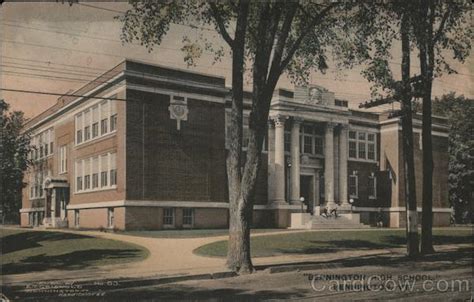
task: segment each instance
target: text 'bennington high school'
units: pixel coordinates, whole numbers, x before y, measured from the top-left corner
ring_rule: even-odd
[[[225,228],[228,224],[228,213],[226,171],[226,114],[230,108],[230,88],[225,86],[225,78],[126,60],[73,94],[84,96],[95,96],[103,99],[60,97],[56,104],[28,122],[25,129],[32,131],[32,144],[36,147],[30,158],[35,162],[26,174],[20,225],[79,228],[113,228],[123,230],[177,228]],[[253,226],[258,227],[290,227],[298,224],[316,228],[326,224],[362,227],[375,224],[377,217],[382,217],[384,226],[403,227],[406,220],[404,194],[404,171],[400,119],[381,114],[349,109],[346,101],[335,99],[334,94],[320,86],[310,85],[306,87],[296,86],[294,90],[277,89],[273,96],[254,209]],[[433,153],[435,165],[433,176],[433,209],[435,226],[449,225],[450,215],[448,196],[448,132],[445,119],[433,117]],[[414,117],[415,157],[418,201],[421,201],[421,118]],[[330,220],[321,218],[324,209],[335,209],[341,218]],[[292,221],[292,213],[310,212],[309,221]],[[246,95],[245,102],[250,110],[250,92]]]

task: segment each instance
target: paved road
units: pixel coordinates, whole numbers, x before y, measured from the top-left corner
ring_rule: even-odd
[[[408,261],[404,257],[383,255],[374,257],[362,264],[352,260],[340,263],[342,267],[284,273],[271,274],[263,272],[251,275],[224,279],[200,281],[190,281],[158,286],[148,286],[132,289],[117,289],[108,292],[105,297],[117,298],[131,295],[138,299],[157,299],[232,301],[241,301],[279,299],[299,301],[367,301],[373,300],[418,301],[470,301],[473,296],[473,255],[474,249],[470,246],[453,251],[442,252],[418,262]],[[368,287],[360,289],[360,284],[371,285],[370,290]],[[337,278],[342,279],[350,279],[344,284],[342,280],[336,281]],[[330,286],[335,285],[340,286],[337,290]],[[360,279],[365,277],[365,281],[361,283]],[[314,283],[310,282],[314,278]]]

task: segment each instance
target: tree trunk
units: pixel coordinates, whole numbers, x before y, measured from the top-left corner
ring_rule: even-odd
[[[250,255],[250,223],[248,219],[248,210],[244,205],[244,196],[242,194],[242,145],[243,123],[243,85],[244,63],[245,38],[249,5],[249,1],[240,1],[239,6],[239,15],[237,19],[235,34],[234,39],[231,45],[232,53],[232,106],[230,116],[230,125],[228,134],[229,148],[226,165],[227,169],[229,200],[229,235],[227,259],[227,266],[232,270],[238,272],[248,272],[252,270],[252,265]]]
[[[433,24],[434,4],[432,0],[422,0],[422,26],[420,49],[420,67],[423,84],[423,103],[422,110],[423,114],[422,129],[423,177],[422,220],[421,249],[421,253],[426,254],[433,253],[434,249],[432,243],[432,226],[433,222],[432,203],[432,189],[433,165],[432,142],[432,120],[431,97],[434,63],[434,51],[432,42],[433,38]]]
[[[432,209],[433,205],[432,200],[432,191],[433,185],[432,181],[433,173],[432,134],[432,120],[431,116],[432,112],[431,107],[431,85],[432,87],[431,79],[428,79],[426,85],[426,94],[423,98],[423,112],[422,135],[423,161],[423,191],[422,214],[422,225],[421,248],[421,254],[428,254],[434,252],[432,241],[432,234],[433,216]]]
[[[402,18],[401,28],[402,56],[402,84],[403,82],[401,106],[402,114],[402,134],[404,162],[406,217],[407,225],[406,224],[407,238],[407,256],[414,258],[419,254],[419,244],[417,218],[416,186],[413,147],[413,134],[411,97],[410,78],[410,50],[408,17],[405,12]]]

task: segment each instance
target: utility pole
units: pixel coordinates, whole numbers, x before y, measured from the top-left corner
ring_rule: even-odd
[[[402,56],[401,72],[402,80],[393,82],[390,88],[394,95],[385,98],[366,102],[359,105],[360,108],[370,108],[395,102],[401,102],[401,110],[390,113],[389,117],[401,117],[402,125],[402,134],[405,184],[404,193],[405,198],[406,216],[407,255],[412,258],[419,256],[419,244],[417,216],[416,188],[414,158],[412,112],[412,98],[421,96],[419,89],[421,77],[416,77],[410,78],[410,53],[409,30],[408,18],[405,12],[402,17],[401,28]]]

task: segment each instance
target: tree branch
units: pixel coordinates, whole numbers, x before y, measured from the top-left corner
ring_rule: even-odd
[[[230,36],[226,29],[224,21],[221,16],[219,12],[219,10],[214,2],[210,2],[211,12],[218,26],[221,35],[230,47],[232,50],[234,45],[234,41]]]
[[[331,4],[324,8],[313,20],[302,32],[298,38],[296,40],[292,47],[288,52],[287,56],[283,59],[281,64],[280,65],[280,72],[288,65],[303,40],[314,26],[316,26],[329,11],[338,5],[337,3],[331,3]]]
[[[280,67],[281,59],[283,55],[283,51],[286,43],[297,8],[296,5],[291,5],[287,11],[279,36],[276,44],[272,61],[269,74],[270,75],[266,83],[272,86],[274,81],[276,85],[276,80],[273,78],[269,78],[273,75],[278,79],[280,75]]]
[[[438,42],[441,37],[442,33],[443,33],[445,24],[447,19],[449,16],[451,11],[448,9],[444,14],[438,29],[433,39],[433,45],[434,45]]]

